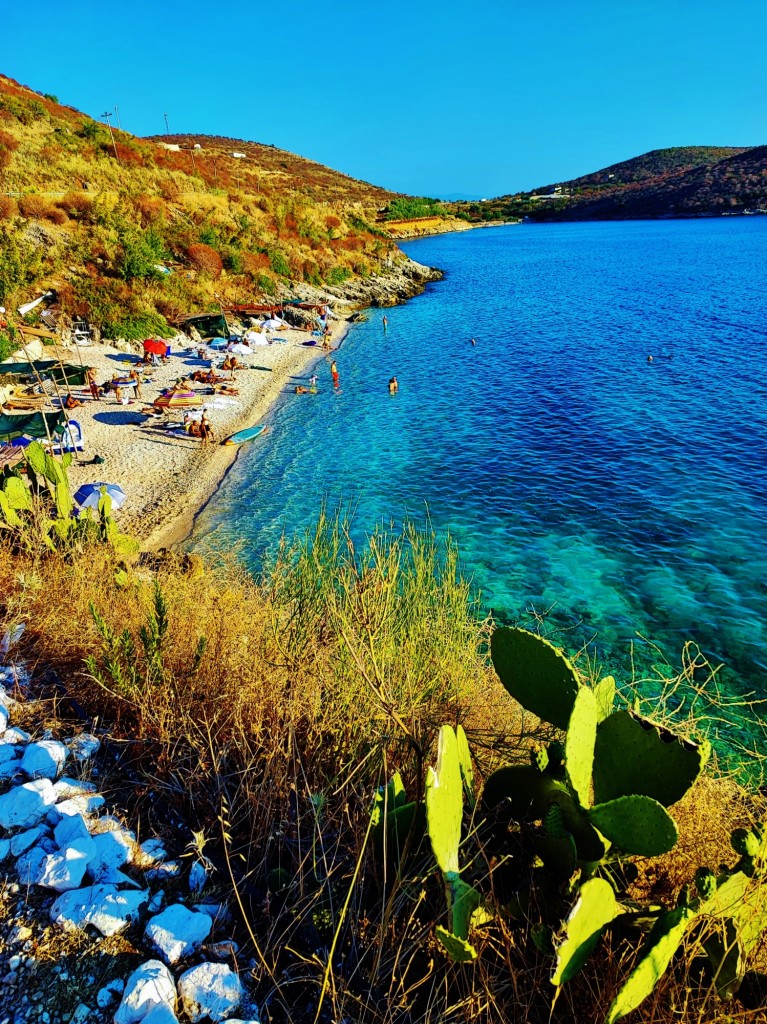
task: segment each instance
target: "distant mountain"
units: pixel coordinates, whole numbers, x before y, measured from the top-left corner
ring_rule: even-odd
[[[459,204],[472,220],[496,220],[523,217],[536,221],[609,220],[712,216],[767,210],[767,146],[749,148],[723,147],[681,147],[657,150],[568,181],[544,186],[531,192],[504,196],[478,204]]]

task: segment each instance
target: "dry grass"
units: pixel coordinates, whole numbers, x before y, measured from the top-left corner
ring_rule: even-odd
[[[455,552],[421,533],[374,537],[367,552],[355,551],[343,523],[322,521],[307,543],[283,552],[264,579],[256,582],[233,562],[211,567],[195,557],[172,556],[130,568],[128,586],[117,586],[110,552],[97,547],[78,558],[15,553],[0,544],[1,622],[25,621],[24,654],[37,670],[54,665],[69,692],[114,735],[129,740],[130,766],[165,805],[180,810],[205,842],[219,879],[234,896],[250,955],[256,956],[258,997],[269,1021],[349,1019],[362,1024],[412,1024],[416,1022],[599,1021],[636,958],[640,941],[608,935],[584,971],[568,984],[552,1009],[551,960],[532,943],[535,908],[513,927],[501,914],[475,938],[481,955],[471,966],[451,963],[432,937],[435,924],[447,922],[444,895],[426,840],[415,842],[404,865],[375,860],[369,830],[369,808],[373,791],[399,769],[412,798],[420,795],[436,732],[443,722],[465,723],[481,777],[502,763],[523,757],[531,738],[517,707],[500,688],[485,660],[488,626],[472,604],[468,588],[458,577]],[[729,831],[753,820],[758,808],[734,781],[705,778],[673,809],[682,837],[672,854],[642,864],[631,894],[637,900],[671,904],[699,865],[733,864]],[[725,1018],[705,981],[686,968],[696,949],[690,948],[632,1020],[708,1024]],[[485,853],[481,834],[468,819],[464,859],[473,884],[501,904],[507,903],[508,869]],[[137,653],[125,659],[105,648],[109,627],[116,638],[127,629]],[[97,608],[105,624],[100,635],[91,607]],[[105,653],[122,666],[121,674],[108,668]],[[88,656],[96,658],[93,673],[82,668]],[[142,626],[156,642],[141,643]],[[745,1019],[734,1006],[726,1019]]]

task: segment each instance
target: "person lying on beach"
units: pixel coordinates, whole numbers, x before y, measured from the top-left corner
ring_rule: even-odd
[[[222,376],[218,375],[215,370],[211,368],[209,371],[197,370],[192,376],[192,381],[208,384],[215,384],[225,379]]]
[[[296,385],[293,392],[297,395],[312,393],[311,389],[304,386]]]
[[[239,389],[234,387],[227,383],[217,383],[212,385],[213,392],[214,394],[229,395],[239,395]]]

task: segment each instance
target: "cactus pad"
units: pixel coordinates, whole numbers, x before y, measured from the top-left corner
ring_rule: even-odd
[[[588,818],[592,825],[619,849],[626,853],[644,856],[657,856],[672,849],[678,837],[676,824],[662,805],[650,797],[642,795],[629,795],[594,806],[588,812]]]
[[[452,727],[447,725],[440,728],[436,769],[429,767],[426,783],[426,804],[428,831],[435,858],[444,875],[458,874],[458,850],[460,839],[463,810],[463,789],[456,736]]]
[[[588,881],[580,888],[578,900],[565,921],[562,933],[554,938],[557,959],[551,981],[556,986],[562,985],[577,973],[585,963],[598,940],[605,926],[617,915],[617,904],[612,886],[605,880],[596,878]]]
[[[695,781],[702,770],[710,754],[710,744],[705,741],[698,744],[685,740],[665,729],[660,729],[651,722],[627,711],[618,711],[610,715],[598,725],[595,745],[593,776],[595,802],[602,803],[631,794],[640,794],[651,797],[667,807],[679,800]]]
[[[496,630],[491,639],[491,654],[494,667],[504,687],[523,707],[543,720],[566,730],[580,684],[576,670],[566,657],[548,641],[533,633],[519,628],[504,627]]]
[[[581,687],[577,693],[568,726],[565,741],[565,765],[568,780],[583,807],[588,807],[591,803],[591,781],[598,716],[597,701],[593,692],[588,687]]]

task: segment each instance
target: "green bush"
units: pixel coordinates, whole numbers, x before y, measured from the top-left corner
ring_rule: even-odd
[[[12,340],[9,333],[0,330],[0,362],[6,359],[18,348],[18,344]]]
[[[260,292],[267,295],[274,295],[276,292],[276,284],[267,274],[256,274],[253,279],[253,284],[255,289]]]
[[[0,304],[9,305],[8,299],[15,290],[33,282],[42,273],[42,262],[40,254],[36,248],[21,240],[5,226],[0,231],[0,251],[2,255],[0,262]]]
[[[130,341],[142,340],[151,336],[170,337],[175,333],[169,326],[164,316],[158,313],[146,311],[134,314],[128,314],[112,321],[103,321],[102,328],[105,336],[112,338],[123,338]]]
[[[268,254],[270,262],[271,269],[277,274],[284,277],[290,277],[291,273],[289,264],[284,254],[279,249],[273,248],[268,250]]]
[[[326,282],[330,285],[339,285],[352,276],[350,270],[347,268],[339,265],[331,268],[326,275]]]
[[[153,229],[139,233],[135,231],[127,231],[121,238],[122,252],[119,258],[117,270],[121,277],[127,281],[136,279],[143,280],[156,278],[160,276],[160,272],[156,268],[156,264],[163,262],[166,257],[165,247],[162,238]]]
[[[436,216],[441,217],[445,216],[445,212],[439,200],[422,197],[402,197],[392,201],[386,209],[385,216],[386,220],[402,220]]]

